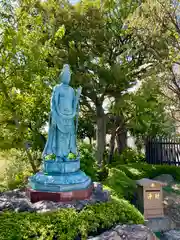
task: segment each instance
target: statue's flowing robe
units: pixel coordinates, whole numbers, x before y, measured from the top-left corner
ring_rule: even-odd
[[[76,108],[79,100],[75,97],[74,89],[67,85],[61,84],[54,88],[52,95],[51,102],[51,110],[49,122],[48,138],[43,152],[43,156],[51,154],[55,154],[57,158],[58,157],[62,158],[67,157],[70,152],[76,154],[76,136],[74,118],[76,114]]]

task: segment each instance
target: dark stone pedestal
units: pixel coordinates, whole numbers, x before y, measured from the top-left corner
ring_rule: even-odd
[[[91,195],[93,190],[93,186],[92,184],[89,188],[80,190],[77,190],[69,192],[45,192],[33,190],[32,188],[28,188],[26,189],[26,193],[32,203],[45,200],[47,201],[60,202],[67,202],[75,200],[84,200],[90,198]]]

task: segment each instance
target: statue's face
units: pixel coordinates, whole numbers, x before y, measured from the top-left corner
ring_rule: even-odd
[[[71,75],[69,74],[66,75],[65,73],[65,76],[62,78],[62,82],[65,84],[69,85],[71,79]]]
[[[60,75],[61,82],[65,84],[69,85],[71,79],[71,75],[70,68],[68,64],[65,64],[63,67],[63,69]]]

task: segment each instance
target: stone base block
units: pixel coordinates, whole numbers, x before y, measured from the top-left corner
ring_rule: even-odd
[[[93,189],[93,185],[90,186],[90,187],[86,189],[73,191],[69,192],[44,192],[31,189],[33,188],[28,188],[26,189],[26,193],[32,203],[45,200],[49,201],[58,202],[67,202],[75,200],[82,200],[89,199],[92,193]]]

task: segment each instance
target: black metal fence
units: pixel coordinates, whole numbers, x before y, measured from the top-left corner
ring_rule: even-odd
[[[180,139],[154,138],[156,139],[147,139],[145,144],[146,162],[150,164],[164,164],[180,166]]]

